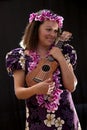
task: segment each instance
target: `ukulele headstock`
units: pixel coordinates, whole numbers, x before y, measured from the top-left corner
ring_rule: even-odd
[[[55,44],[55,46],[61,48],[64,42],[65,41],[71,40],[69,39],[72,37],[72,33],[71,33],[67,31],[63,31],[62,33]]]
[[[72,33],[67,31],[63,31],[59,38],[59,41],[67,41],[72,37]]]

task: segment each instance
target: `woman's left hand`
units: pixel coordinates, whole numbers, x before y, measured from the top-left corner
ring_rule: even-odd
[[[53,56],[53,58],[57,60],[58,61],[62,58],[64,58],[62,52],[60,48],[56,47],[52,47],[52,48],[49,53],[49,54]]]

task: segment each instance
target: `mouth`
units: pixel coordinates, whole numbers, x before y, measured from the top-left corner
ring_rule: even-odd
[[[48,37],[48,42],[53,43],[54,41],[54,39],[49,39]]]

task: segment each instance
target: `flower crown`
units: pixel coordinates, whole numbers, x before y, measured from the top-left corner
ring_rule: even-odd
[[[63,22],[64,18],[63,17],[53,13],[49,10],[42,10],[42,12],[41,10],[39,14],[39,12],[33,13],[31,13],[29,19],[29,23],[31,23],[33,21],[41,21],[48,20],[52,20],[57,22],[59,26],[59,28],[62,28],[63,26]]]

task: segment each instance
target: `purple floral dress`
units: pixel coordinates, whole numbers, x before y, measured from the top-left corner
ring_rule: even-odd
[[[61,76],[61,70],[59,75],[60,77],[60,81],[61,85],[60,88],[62,91],[62,92],[60,96],[61,98],[58,105],[58,109],[56,111],[52,111],[52,112],[47,110],[46,108],[39,105],[38,104],[37,100],[36,95],[35,95],[28,99],[26,101],[27,108],[29,109],[29,116],[27,117],[27,121],[29,124],[29,130],[81,130],[80,124],[75,108],[72,98],[71,93],[66,89],[64,87],[62,83]],[[26,72],[24,73],[27,74],[29,70],[29,63],[32,62],[33,62],[32,57],[29,56],[24,54],[24,49],[22,48],[17,48],[7,53],[6,58],[6,67],[9,75],[11,76],[13,75],[13,71],[16,70],[22,69]],[[67,61],[71,63],[74,68],[75,68],[76,64],[77,58],[76,52],[72,46],[68,44],[66,44],[62,46],[62,51]],[[59,69],[60,71],[60,68]]]

